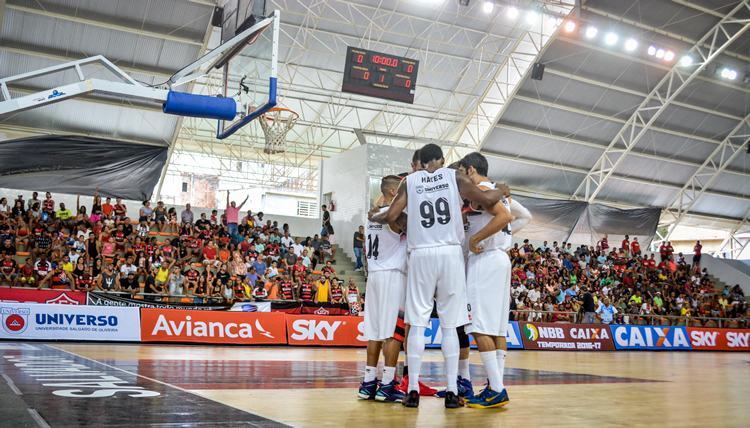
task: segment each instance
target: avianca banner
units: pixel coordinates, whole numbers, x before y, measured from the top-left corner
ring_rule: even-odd
[[[366,346],[367,342],[364,336],[364,318],[353,316],[327,316],[287,314],[282,314],[286,317],[287,337],[289,345],[300,345],[357,346]]]
[[[427,348],[440,348],[442,341],[442,331],[440,328],[439,318],[432,318],[430,327],[425,332]],[[506,341],[508,349],[523,349],[523,345],[521,341],[521,336],[518,322],[514,321],[510,321],[506,333]],[[471,348],[476,348],[476,344],[472,335],[469,335]]]
[[[141,313],[141,339],[145,342],[183,342],[233,344],[286,344],[285,317],[284,313],[274,313],[211,311],[142,308]]]
[[[686,327],[678,326],[648,326],[626,325],[610,325],[610,328],[616,349],[621,350],[690,350],[691,348]]]
[[[724,351],[750,351],[750,330],[744,329],[699,328],[692,327],[688,327],[687,329],[693,350]]]
[[[23,303],[0,303],[0,338],[11,339],[74,340],[97,341],[139,341],[140,337],[138,308],[108,308],[80,305],[70,305]]]
[[[548,323],[522,323],[521,326],[524,349],[537,350],[583,350],[598,351],[615,350],[609,330],[606,325],[598,324],[570,324]]]
[[[86,305],[86,292],[67,290],[44,290],[21,288],[8,288],[2,287],[0,290],[0,301],[9,302],[43,303],[52,304]]]

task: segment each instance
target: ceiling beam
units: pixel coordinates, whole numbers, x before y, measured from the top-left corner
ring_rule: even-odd
[[[648,95],[647,93],[604,82],[599,80],[585,77],[560,70],[553,67],[547,66],[545,69],[545,74],[550,74],[554,75],[578,82],[587,84],[601,88],[615,91],[644,98]],[[696,111],[738,121],[742,120],[742,117],[732,114],[719,111],[715,109],[703,107],[684,102],[677,101],[673,101],[672,104],[677,106]]]
[[[551,139],[562,142],[595,149],[603,151],[607,148],[607,145],[596,142],[586,141],[565,136],[548,133],[500,122],[496,127],[497,128],[539,137]],[[681,165],[694,168],[699,168],[702,164],[694,161],[682,159],[671,158],[634,149],[629,153],[634,156]],[[746,177],[750,180],[750,173],[746,173],[742,171],[725,168],[724,172]]]
[[[750,143],[750,113],[731,132],[694,173],[680,190],[669,205],[677,213],[674,221],[669,228],[665,240],[668,240],[675,228],[682,220],[684,216],[708,190],[708,189],[737,156],[744,152]]]
[[[141,36],[197,46],[201,46],[203,42],[194,38],[180,36],[159,32],[146,30],[133,26],[124,25],[120,23],[113,16],[106,20],[92,19],[62,12],[56,12],[40,8],[29,7],[13,3],[9,3],[5,5],[7,9],[30,14],[43,16],[106,29],[133,34]]]
[[[718,250],[713,253],[714,257],[726,252],[727,247],[729,247],[729,259],[735,259],[741,255],[750,242],[750,239],[745,238],[744,242],[739,240],[738,234],[743,233],[742,229],[750,223],[750,211],[748,211],[744,218],[735,225],[730,231],[727,237],[720,245]]]
[[[694,39],[658,28],[620,16],[612,14],[604,10],[594,7],[585,4],[582,8],[587,11],[615,21],[621,22],[631,26],[657,34],[679,41],[691,46],[695,45],[699,42]],[[750,56],[726,50],[723,54],[737,59],[746,63],[750,62]],[[704,43],[700,44],[705,48],[711,47],[708,43]],[[723,14],[719,13],[715,17],[723,18]]]
[[[588,173],[587,169],[555,162],[555,163],[527,158],[525,157],[493,151],[483,150],[480,152],[488,156],[519,163],[553,169],[559,171],[584,175]],[[618,174],[613,174],[612,178],[618,180],[634,184],[667,188],[672,189],[680,189],[681,185],[677,183],[658,182],[650,179],[640,178]],[[705,193],[721,197],[725,197],[750,202],[750,196],[728,192],[712,190]]]
[[[575,38],[559,36],[555,39],[568,43],[611,56],[648,66],[652,68],[661,70],[668,72],[671,68],[655,61],[650,61],[639,57],[618,52],[613,49],[603,47]],[[731,83],[725,80],[699,75],[695,79],[716,85],[726,87],[735,90],[750,94],[750,89],[741,85]]]
[[[561,110],[594,118],[624,124],[628,121],[610,115],[598,113],[567,105],[557,102],[547,101],[522,95],[516,95],[514,99]],[[655,126],[651,126],[651,130],[662,133],[703,142],[715,145],[719,145],[721,141],[713,139]]]
[[[699,60],[699,64],[690,73],[676,65],[667,73],[633,113],[579,185],[572,197],[573,199],[584,198],[589,202],[593,202],[609,178],[624,159],[676,97],[716,58],[750,28],[750,19],[739,18],[750,10],[750,0],[743,0],[697,42],[688,52]],[[706,41],[710,42],[709,48],[703,48]]]

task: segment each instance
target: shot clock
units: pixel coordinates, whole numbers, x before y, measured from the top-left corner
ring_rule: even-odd
[[[409,103],[413,103],[419,61],[358,48],[348,47],[342,88],[342,92],[347,92]]]

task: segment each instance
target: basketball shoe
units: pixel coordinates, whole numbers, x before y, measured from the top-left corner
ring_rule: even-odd
[[[375,398],[376,401],[387,402],[402,402],[404,398],[404,394],[400,392],[397,388],[400,385],[394,380],[387,384],[381,384],[376,393]]]
[[[480,394],[467,401],[467,406],[473,408],[498,408],[504,406],[509,403],[509,399],[506,388],[499,392],[492,390],[488,385]]]
[[[457,381],[458,395],[459,397],[470,398],[474,398],[473,386],[471,380],[463,378],[459,375]],[[436,393],[436,397],[441,398],[445,398],[447,390],[441,390]]]
[[[419,384],[419,396],[433,396],[439,391],[426,385],[420,381]],[[408,391],[408,387],[409,383],[408,375],[404,375],[401,380],[401,382],[398,386],[398,390],[402,393],[406,395]]]
[[[458,408],[464,406],[463,400],[457,395],[453,392],[449,391],[445,394],[444,404],[445,408]]]
[[[419,406],[419,400],[420,396],[418,392],[416,391],[410,391],[407,396],[403,399],[402,404],[402,405],[406,407],[415,408]]]
[[[359,389],[358,394],[359,399],[367,400],[371,400],[375,399],[376,393],[378,389],[379,383],[377,379],[369,382],[362,382]]]

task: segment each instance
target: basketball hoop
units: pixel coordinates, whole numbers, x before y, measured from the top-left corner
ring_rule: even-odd
[[[290,109],[282,107],[274,107],[260,116],[260,124],[265,136],[265,142],[264,153],[271,154],[281,153],[285,151],[286,136],[288,132],[294,125],[299,117],[297,113]]]

